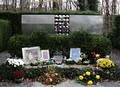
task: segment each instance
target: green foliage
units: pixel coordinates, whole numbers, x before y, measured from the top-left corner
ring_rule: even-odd
[[[93,48],[92,46],[93,50],[94,51],[99,54],[102,56],[100,57],[104,57],[106,54],[110,53],[111,49],[112,49],[112,45],[110,40],[106,37],[99,35],[93,35],[93,43],[92,41],[93,45]]]
[[[30,35],[17,35],[10,38],[9,43],[8,50],[11,54],[16,55],[21,57],[22,51],[21,52],[22,47],[38,46],[42,49],[49,49],[50,51],[50,56],[53,56],[56,51],[61,52],[63,53],[61,54],[68,57],[66,58],[69,58],[70,48],[80,48],[83,50],[81,51],[87,54],[87,55],[94,51],[100,54],[105,56],[107,52],[108,53],[111,49],[110,50],[111,46],[111,43],[109,39],[105,37],[101,36],[93,35],[90,34],[85,31],[81,31],[83,30],[74,32],[67,36],[63,35],[48,34],[47,32],[37,31],[34,32]]]
[[[6,20],[0,20],[0,51],[2,51],[6,49],[8,44],[8,41],[12,34],[10,24],[10,22]]]
[[[77,0],[78,2],[78,6],[80,11],[84,11],[88,10],[97,12],[98,10],[98,2],[99,4],[98,0]]]
[[[78,75],[79,77],[80,69],[76,68],[60,68],[60,70],[59,70],[62,77],[64,77],[68,79],[73,79],[77,77]]]
[[[82,52],[87,53],[87,54],[92,51],[92,43],[93,43],[92,39],[92,35],[86,32],[87,31],[79,30],[81,31],[76,31],[72,33],[71,33],[69,37],[70,37],[70,47],[73,48],[81,48]],[[88,42],[89,42],[89,43],[88,44]]]
[[[79,67],[77,68],[59,68],[59,71],[63,78],[64,77],[70,79],[74,79],[84,72],[89,70],[90,71],[92,72],[94,70],[91,68],[87,67],[80,69]]]
[[[29,69],[25,69],[25,78],[28,79],[33,79],[38,78],[38,77],[43,75],[45,72],[46,68],[33,68],[35,69],[31,68]]]
[[[109,35],[108,37],[109,37],[112,42],[113,48],[118,49],[120,49],[120,15],[116,15],[115,17],[114,15],[114,21],[113,22],[115,26],[112,31]]]
[[[98,5],[99,1],[97,0],[88,0],[88,4],[89,2],[88,6],[89,10],[97,12],[98,10]]]
[[[59,10],[59,4],[57,2],[53,1],[53,10]]]
[[[85,0],[78,0],[79,3],[78,6],[80,9],[80,11],[84,11],[85,9]]]
[[[22,48],[25,47],[31,47],[32,46],[31,42],[32,44],[31,40],[31,36],[29,35],[17,35],[13,36],[9,39],[8,44],[8,48],[7,49],[10,54],[11,52],[12,57],[13,56],[17,55],[18,57],[22,57]]]
[[[94,71],[100,75],[102,79],[113,80],[115,81],[120,80],[120,67],[118,66],[116,66],[116,67],[108,69],[99,69]]]
[[[47,32],[43,31],[36,31],[32,33],[31,36],[31,42],[33,42],[32,45],[35,46],[40,46],[41,49],[49,49],[47,45],[48,42],[49,44],[48,40],[48,36],[49,37]]]
[[[70,44],[69,40],[69,36],[61,35],[56,35],[53,34],[49,35],[48,39],[49,37],[49,42],[48,46],[50,49],[51,55],[55,55],[54,54],[56,51],[61,52],[63,52],[60,54],[67,56],[68,58],[69,54],[70,47],[69,42]]]
[[[33,68],[26,68],[24,69],[25,73],[25,77],[23,78],[28,79],[34,81],[42,81],[43,84],[44,82],[46,78],[46,77],[53,78],[54,78],[53,73],[54,75],[58,74],[57,75],[61,77],[59,78],[58,78],[55,76],[57,80],[64,80],[61,78],[71,79],[75,79],[77,76],[77,81],[83,84],[88,84],[86,83],[90,80],[94,81],[93,82],[94,85],[97,81],[98,83],[98,79],[100,81],[98,78],[96,81],[96,77],[94,76],[99,75],[102,80],[106,80],[106,79],[114,81],[119,81],[120,79],[120,67],[117,66],[113,68],[109,69],[96,69],[98,68],[94,69],[96,68],[93,69],[89,67],[77,68],[63,68],[57,67],[51,66],[53,67],[49,67]],[[3,81],[12,80],[11,74],[12,70],[12,69],[5,64],[1,64],[3,65],[0,65],[0,81]],[[81,75],[84,77],[81,81],[80,79],[79,75],[80,76]],[[87,73],[85,72],[89,72],[92,74]],[[60,83],[58,82],[57,82],[55,83]]]
[[[80,76],[76,78],[77,82],[78,82],[84,85],[91,85],[96,84],[99,80],[100,82],[100,75],[96,74],[93,70],[92,72],[90,71],[86,71],[82,73],[79,75]]]
[[[12,69],[5,64],[1,64],[3,65],[0,65],[0,80],[11,80],[12,79],[11,75]]]
[[[22,30],[21,29],[21,13],[7,12],[3,12],[5,11],[1,12],[0,13],[0,19],[9,20],[11,23],[11,27],[13,35],[14,34],[20,34]]]
[[[64,61],[65,64],[70,65],[76,64],[77,63],[73,60],[69,61],[65,60],[67,61]]]

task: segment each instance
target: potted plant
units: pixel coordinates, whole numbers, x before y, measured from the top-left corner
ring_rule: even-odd
[[[100,82],[100,75],[96,74],[93,70],[92,72],[90,71],[86,71],[82,73],[78,76],[80,77],[76,77],[78,78],[76,79],[78,83],[80,83],[84,85],[91,85],[96,84],[99,80]]]
[[[22,70],[17,70],[12,72],[12,77],[13,77],[15,82],[18,83],[22,82],[24,78],[25,74],[26,73]]]
[[[15,82],[19,82],[19,79],[21,82],[21,79],[22,81],[25,75],[24,68],[24,61],[23,63],[22,59],[18,59],[8,58],[5,62],[5,63],[7,66],[8,67],[11,69],[11,76]]]

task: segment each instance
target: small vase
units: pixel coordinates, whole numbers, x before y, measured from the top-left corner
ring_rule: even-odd
[[[14,82],[18,84],[22,82],[24,79],[25,78],[16,78],[15,77]]]

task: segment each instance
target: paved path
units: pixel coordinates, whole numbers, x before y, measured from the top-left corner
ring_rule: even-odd
[[[56,85],[44,85],[39,82],[31,82],[18,84],[12,83],[7,84],[9,83],[0,83],[0,87],[120,87],[120,83],[118,82],[107,82],[99,83],[95,85],[85,86],[77,83],[73,80],[68,80],[66,81]]]
[[[5,52],[1,52],[0,55],[0,65],[8,58],[12,56],[6,51]]]

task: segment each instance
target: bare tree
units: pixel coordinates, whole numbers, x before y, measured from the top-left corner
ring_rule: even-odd
[[[17,4],[17,0],[12,0],[11,6],[11,10],[16,11]]]
[[[9,0],[2,0],[3,4],[3,9],[8,10],[9,10]]]
[[[79,2],[77,1],[73,1],[71,0],[72,5],[76,8],[77,12],[79,8],[78,9],[78,4]]]
[[[38,4],[39,11],[42,10],[43,0],[39,0],[39,6]]]
[[[48,6],[49,10],[52,10],[52,0],[49,0],[49,8]]]
[[[103,35],[107,36],[111,30],[113,26],[112,19],[113,21],[113,15],[115,15],[116,9],[116,0],[112,0],[112,2],[109,1],[111,0],[105,0],[105,11],[104,18],[104,22]],[[111,4],[110,5],[110,3],[111,3]]]
[[[62,10],[62,0],[59,0],[59,10]]]
[[[116,4],[117,0],[112,0],[112,10],[111,8],[112,12],[112,15],[115,15],[116,11]]]

